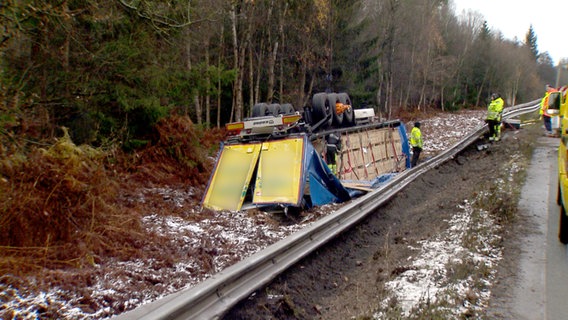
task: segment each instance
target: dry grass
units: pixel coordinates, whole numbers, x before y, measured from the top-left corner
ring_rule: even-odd
[[[140,207],[125,200],[125,194],[134,193],[150,183],[157,185],[176,183],[205,186],[212,167],[209,158],[218,146],[223,133],[217,130],[207,134],[192,124],[188,118],[173,116],[158,123],[153,145],[136,153],[125,154],[118,150],[100,150],[85,146],[76,146],[66,133],[53,144],[45,149],[5,134],[0,141],[0,275],[24,275],[43,270],[93,265],[103,257],[126,259],[140,254],[140,248],[148,245],[152,239],[140,225]]]

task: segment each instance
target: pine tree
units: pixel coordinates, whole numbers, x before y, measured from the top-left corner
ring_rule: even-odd
[[[532,24],[531,24],[529,29],[526,35],[524,44],[529,48],[535,61],[536,61],[539,55],[538,49],[537,46],[537,37],[534,31]]]

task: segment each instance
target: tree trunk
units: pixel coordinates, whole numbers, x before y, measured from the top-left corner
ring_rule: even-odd
[[[485,73],[483,78],[482,83],[478,89],[478,91],[476,101],[476,106],[478,106],[480,105],[481,97],[485,84],[489,70],[487,69]]]
[[[224,25],[220,24],[221,28],[220,33],[220,45],[218,57],[218,68],[217,73],[218,71],[217,80],[217,115],[216,124],[217,128],[221,128],[221,123],[220,119],[221,115],[221,107],[222,85],[221,79],[222,73],[222,64],[224,48]]]
[[[268,102],[272,102],[274,97],[275,75],[275,63],[277,55],[278,47],[278,42],[275,42],[272,52],[269,57],[268,71],[268,78],[267,91],[268,89],[267,100]]]
[[[205,41],[205,72],[206,92],[204,93],[205,105],[205,123],[207,128],[210,128],[211,119],[210,114],[211,111],[210,98],[211,76],[209,71],[210,67],[210,55],[209,48],[210,42],[208,36]]]
[[[279,71],[280,71],[279,78],[279,97],[280,101],[284,101],[284,62],[285,64],[284,58],[285,42],[284,23],[287,12],[288,7],[288,3],[285,3],[284,8],[281,12],[279,22],[279,30],[282,53],[280,56]]]
[[[65,39],[63,44],[61,47],[61,52],[62,66],[64,71],[67,76],[70,72],[70,39],[72,30],[71,17],[68,6],[67,0],[64,0],[61,5],[63,14],[62,15],[62,19],[65,30]],[[64,96],[69,100],[71,99],[72,95],[70,87],[70,79],[65,79],[65,91]]]
[[[412,49],[410,63],[410,68],[411,68],[408,76],[407,91],[406,95],[404,99],[403,107],[405,107],[409,105],[410,96],[413,91],[414,83],[414,77],[415,60],[416,44],[415,46],[416,41],[412,41]]]
[[[443,113],[445,111],[444,94],[445,88],[442,84],[440,92],[440,99],[441,109]]]
[[[270,24],[272,20],[272,14],[275,1],[271,0],[267,15],[267,23],[269,24],[267,27],[268,50],[271,51],[268,57],[267,76],[268,76],[267,87],[267,102],[270,103],[273,101],[274,92],[275,74],[274,72],[276,56],[278,48],[278,38],[273,42]]]
[[[298,104],[297,110],[299,111],[303,110],[303,107],[308,103],[304,103],[304,90],[306,82],[307,65],[302,58],[302,63],[300,64],[299,73],[298,95],[297,105]],[[302,109],[299,109],[300,106]]]
[[[254,82],[254,66],[253,51],[253,47],[249,45],[249,72],[248,76],[249,80],[249,109],[248,116],[249,118],[252,114],[252,109],[255,103],[254,100],[254,86],[252,85]]]
[[[249,41],[245,41],[241,46],[239,50],[238,65],[237,78],[236,95],[236,107],[235,120],[239,121],[243,120],[244,116],[244,109],[243,86],[245,73],[244,71],[246,56],[246,49]]]
[[[264,39],[262,38],[261,37],[260,41],[258,57],[257,64],[257,72],[255,84],[255,103],[259,103],[261,101],[260,92],[260,85],[262,74],[262,60],[264,49]]]
[[[236,73],[236,80],[233,89],[233,96],[234,100],[231,115],[232,119],[234,115],[234,121],[241,121],[243,118],[244,110],[243,101],[243,86],[245,71],[244,73],[244,68],[246,57],[246,49],[250,42],[250,36],[252,27],[253,19],[248,19],[249,23],[245,32],[243,43],[239,43],[238,39],[237,26],[236,4],[233,4],[230,11],[230,14],[232,26],[233,50],[234,58],[234,66]]]
[[[195,94],[193,98],[195,107],[196,109],[196,116],[197,122],[198,124],[202,124],[202,107],[199,97],[200,99],[200,95],[199,94]]]
[[[186,39],[185,43],[186,57],[185,65],[186,67],[187,73],[190,74],[192,68],[191,55],[191,45],[190,38],[191,40],[190,31],[187,27],[184,31],[185,34],[184,39]],[[189,116],[189,107],[185,106],[184,105],[183,111],[183,115],[185,116]],[[190,98],[189,96],[188,99]]]
[[[421,111],[423,106],[426,106],[427,102],[426,93],[427,82],[429,77],[429,75],[432,69],[431,66],[431,57],[432,45],[431,41],[428,41],[427,53],[426,54],[426,59],[423,71],[423,76],[421,89],[420,93],[420,97],[418,105],[418,110]]]
[[[229,121],[230,122],[234,121],[232,120],[240,121],[240,114],[242,114],[242,85],[240,81],[241,73],[239,67],[239,47],[237,29],[237,19],[235,10],[236,4],[232,4],[230,11],[231,25],[232,29],[233,51],[233,58],[234,68],[236,73],[236,77],[235,81],[233,85],[233,104],[231,110],[231,115]],[[239,99],[239,95],[241,98]]]

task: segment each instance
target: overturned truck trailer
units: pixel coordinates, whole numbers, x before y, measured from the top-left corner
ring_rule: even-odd
[[[409,147],[404,125],[399,121],[377,122],[371,108],[355,112],[345,94],[316,94],[311,108],[305,108],[303,115],[291,108],[264,104],[255,105],[253,117],[241,122],[226,124],[228,137],[222,144],[202,202],[204,207],[216,210],[239,210],[253,208],[279,207],[285,210],[300,210],[331,203],[342,203],[377,188],[397,173],[409,168]],[[326,137],[332,133],[340,137],[342,147],[337,157],[337,174],[332,173],[325,160]],[[343,123],[338,122],[339,115],[348,112],[353,116]],[[358,113],[364,116],[357,120]]]

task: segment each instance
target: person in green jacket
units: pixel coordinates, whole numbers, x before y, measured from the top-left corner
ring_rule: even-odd
[[[488,107],[487,117],[486,118],[486,122],[489,128],[489,141],[500,141],[501,122],[501,118],[504,106],[504,102],[499,93],[493,93],[491,96],[491,102]]]
[[[422,136],[420,128],[420,122],[415,122],[414,125],[413,129],[411,130],[410,139],[410,144],[412,148],[413,155],[412,156],[411,163],[411,167],[415,167],[417,165],[419,158],[421,152],[423,147],[423,143]]]

